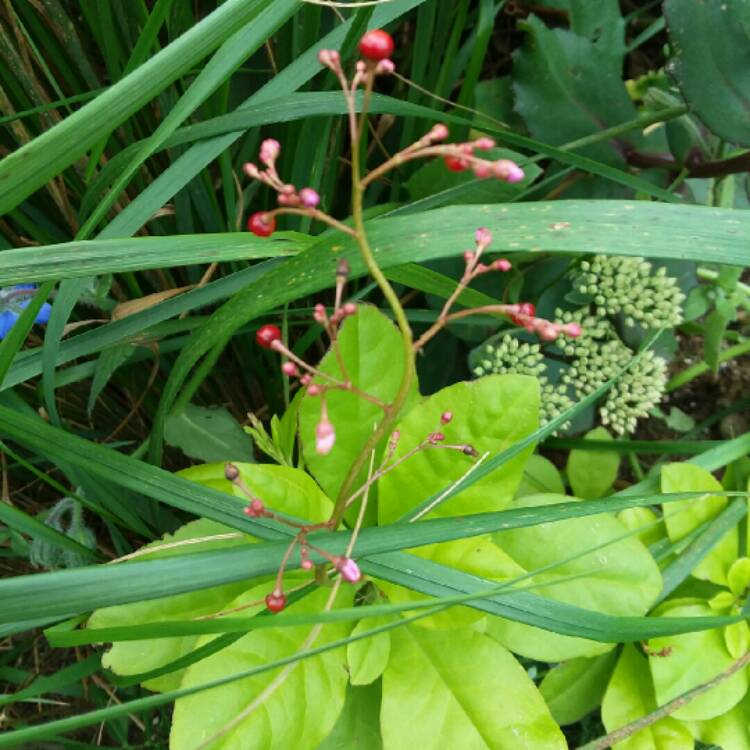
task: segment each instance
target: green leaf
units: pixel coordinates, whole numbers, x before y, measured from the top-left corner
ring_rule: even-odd
[[[708,745],[715,745],[726,750],[750,750],[750,724],[747,719],[750,714],[750,694],[731,710],[711,720],[691,722],[689,726],[695,738]]]
[[[348,686],[344,707],[332,731],[316,750],[382,750],[379,720],[381,701],[381,682],[377,681],[367,686]]]
[[[602,719],[605,727],[609,733],[656,710],[657,705],[646,659],[638,653],[634,646],[626,644],[623,649],[613,675],[606,690],[602,704]],[[614,745],[614,750],[693,750],[694,744],[692,737],[684,724],[671,717],[666,717],[640,730],[625,740]]]
[[[247,588],[247,581],[241,581],[169,597],[132,603],[96,610],[88,620],[88,628],[99,628],[131,626],[146,622],[159,622],[191,618],[220,611]],[[119,675],[131,675],[156,669],[192,651],[198,643],[198,636],[187,636],[117,643],[103,656],[102,664]],[[165,558],[183,553],[188,549],[193,552],[242,546],[254,540],[248,537],[198,542],[201,538],[232,533],[232,529],[207,519],[202,519],[185,524],[173,534],[169,534],[141,549],[145,550],[194,539],[191,545],[160,550],[144,555],[145,559]],[[146,688],[157,691],[172,690],[179,686],[182,672],[176,672],[145,683]]]
[[[733,562],[727,574],[727,583],[733,594],[737,597],[745,597],[750,586],[750,558],[746,557],[742,557]]]
[[[333,728],[344,705],[347,679],[344,650],[337,649],[297,663],[279,689],[260,702],[257,709],[219,738],[207,745],[207,750],[232,750],[243,747],[266,748],[274,747],[314,750]],[[276,672],[248,678],[214,689],[209,697],[199,694],[178,699],[175,704],[170,741],[172,749],[192,748],[208,740],[238,716],[260,696],[276,677]],[[292,655],[302,647],[311,631],[308,625],[280,630],[255,630],[221,651],[188,668],[180,685],[185,688]],[[330,590],[322,588],[288,607],[290,613],[319,612],[324,607]],[[348,635],[348,625],[334,623],[325,626],[315,641],[317,647]],[[269,586],[263,585],[246,592],[230,604],[235,607],[263,600]],[[352,598],[351,586],[339,591],[335,603],[340,606],[350,606]],[[246,610],[254,615],[265,606],[261,604]],[[212,638],[206,635],[198,644]]]
[[[587,500],[596,499],[607,495],[617,476],[621,459],[617,452],[595,451],[588,451],[584,449],[575,449],[570,452],[567,464],[567,475],[574,495]],[[612,440],[610,433],[603,427],[599,427],[585,434],[584,440]]]
[[[636,532],[637,538],[647,547],[663,539],[666,535],[666,529],[661,516],[657,515],[652,509],[644,507],[627,509],[616,515],[618,519],[626,529]]]
[[[702,2],[698,0],[668,0],[664,6],[671,41],[674,47],[674,56],[669,67],[692,111],[719,137],[732,143],[750,146],[750,80],[747,75],[745,54],[750,42],[750,6],[743,0],[723,0],[719,2]]]
[[[726,647],[733,659],[738,659],[744,656],[750,647],[750,629],[747,622],[739,622],[724,627],[724,639]]]
[[[726,646],[722,631],[718,629],[704,632],[654,638],[649,641],[649,660],[657,701],[661,705],[692,689],[709,682],[732,665],[734,661]],[[673,713],[676,718],[687,720],[706,720],[722,715],[736,705],[746,693],[748,686],[747,670],[741,670],[706,693],[698,696]],[[702,600],[675,600],[660,607],[657,614],[661,616],[700,617],[711,611],[710,607]]]
[[[207,462],[222,461],[237,461],[252,462],[254,458],[252,440],[228,410],[222,407],[208,408],[189,403],[181,413],[168,416],[165,425],[165,438],[167,443],[181,449],[187,456]]]
[[[387,632],[382,632],[365,640],[358,640],[350,643],[347,649],[347,660],[351,684],[355,686],[367,685],[372,683],[380,677],[385,669],[389,659],[391,646],[391,635]],[[358,622],[352,631],[353,635],[387,623],[390,618],[372,618]]]
[[[315,431],[321,415],[321,398],[305,395],[300,406],[299,422],[305,460],[312,473],[330,497],[335,497],[350,467],[371,435],[376,424],[383,416],[382,408],[350,392],[331,389],[325,395],[330,420],[338,431],[335,445],[329,454],[321,455],[316,452]],[[346,319],[338,335],[339,349],[351,382],[361,390],[387,403],[393,400],[399,388],[404,372],[404,352],[401,338],[394,324],[374,307],[369,305],[359,305],[356,314]],[[344,379],[335,353],[330,351],[319,365],[319,369],[340,381]],[[324,383],[320,378],[313,382]]]
[[[560,664],[549,671],[544,677],[540,685],[540,691],[546,702],[554,719],[563,726],[576,723],[600,705],[610,677],[615,666],[616,656],[615,651],[590,659],[584,658],[574,659]]]
[[[560,523],[499,532],[494,535],[495,543],[525,570],[531,572],[554,564],[554,568],[533,576],[535,593],[563,602],[614,615],[644,615],[655,602],[661,590],[661,576],[654,560],[638,539],[628,536],[625,529],[613,516],[602,514],[585,518],[568,520]],[[552,634],[517,622],[492,617],[487,631],[514,652],[533,659],[555,662],[584,656],[588,657],[604,653],[611,648],[599,643]],[[513,507],[540,507],[560,502],[565,497],[554,495],[527,496],[515,502]]]
[[[548,459],[538,454],[533,454],[527,461],[522,479],[516,494],[516,498],[543,493],[565,494],[565,488],[560,474],[554,464]]]
[[[727,506],[727,498],[708,494],[703,498],[697,498],[677,504],[670,504],[664,507],[664,516],[668,534],[671,542],[678,542],[699,526],[717,516]],[[672,463],[663,467],[661,473],[661,490],[666,493],[692,492],[709,490],[722,491],[721,485],[708,471],[687,463]],[[738,534],[736,529],[732,529],[723,538],[710,554],[701,561],[692,572],[693,576],[722,585],[727,584],[727,573],[730,566],[737,558],[738,550]]]
[[[608,45],[599,46],[584,37],[562,29],[548,29],[539,18],[531,15],[523,25],[528,33],[523,47],[514,54],[514,90],[517,109],[526,122],[533,136],[547,143],[558,145],[633,119],[637,115],[621,78],[621,50]],[[625,161],[612,143],[601,143],[582,150],[584,154],[605,163],[621,166]],[[637,137],[630,136],[628,140],[635,143]]]
[[[486,452],[497,454],[532,433],[538,425],[539,384],[534,377],[516,375],[494,375],[452,385],[425,399],[396,426],[400,436],[394,456],[395,462],[437,430],[445,435],[445,444],[472,446],[480,455]],[[384,476],[379,483],[379,517],[381,525],[396,520],[411,508],[461,477],[470,469],[474,460],[460,451],[438,447],[429,447],[420,451]],[[510,503],[518,487],[527,458],[534,448],[530,447],[504,465],[503,471],[492,474],[435,509],[431,516],[453,516],[501,509]],[[441,414],[451,412],[453,420],[441,427]]]
[[[407,626],[392,632],[392,655],[383,677],[383,699],[381,716],[384,750],[401,750],[408,747],[430,750],[457,748],[469,750],[562,750],[567,747],[564,737],[552,718],[541,696],[521,665],[501,646],[482,634],[470,631],[436,631]]]
[[[122,345],[105,349],[97,359],[88,399],[87,406],[87,411],[90,416],[94,409],[98,398],[102,391],[110,380],[116,370],[134,353],[135,349],[132,345]]]

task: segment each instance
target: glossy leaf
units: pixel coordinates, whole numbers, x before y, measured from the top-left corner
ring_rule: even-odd
[[[650,654],[649,661],[657,699],[660,705],[698,686],[706,683],[731,666],[734,661],[726,646],[722,631],[716,630],[650,639],[648,645]],[[695,698],[674,713],[675,718],[687,720],[706,720],[722,715],[735,706],[744,696],[748,687],[748,676],[746,670],[741,670],[707,692]],[[658,610],[661,616],[701,616],[712,610],[706,604],[698,600],[677,600],[666,604]]]
[[[607,731],[612,731],[643,717],[656,710],[657,706],[646,659],[639,653],[633,645],[625,644],[612,677],[607,688],[602,704],[602,719]],[[671,717],[666,717],[643,729],[613,746],[614,750],[693,750],[694,743],[691,735],[684,724]]]
[[[384,750],[401,750],[406,747],[434,750],[457,748],[464,750],[562,750],[567,747],[563,736],[548,711],[541,696],[521,665],[503,647],[480,633],[469,631],[435,631],[407,626],[392,633],[392,655],[383,678],[383,698],[381,718]]]
[[[750,723],[748,719],[750,712],[750,696],[747,696],[731,710],[711,720],[691,722],[688,724],[695,738],[708,745],[715,745],[722,748],[734,750],[750,750]]]
[[[614,615],[644,615],[653,604],[661,589],[661,576],[654,560],[638,539],[628,536],[623,526],[612,516],[603,514],[580,519],[573,519],[552,525],[543,525],[495,533],[494,538],[497,545],[525,570],[531,572],[555,563],[554,568],[534,576],[535,592],[555,600]],[[519,623],[492,617],[488,625],[488,632],[513,651],[529,658],[553,662],[605,653],[609,647],[586,640],[551,634]],[[523,498],[514,502],[514,507],[540,507],[560,502],[564,497],[553,495],[538,495]]]
[[[708,494],[703,498],[697,498],[676,504],[670,504],[664,507],[664,516],[669,538],[674,542],[681,540],[700,525],[718,515],[727,504],[727,498]],[[687,463],[674,463],[663,467],[661,473],[661,483],[662,491],[671,493],[705,491],[722,491],[722,486],[708,471]],[[738,535],[736,529],[731,529],[709,555],[703,559],[693,571],[692,575],[698,578],[709,580],[720,585],[726,585],[728,568],[738,556]]]
[[[584,449],[573,449],[569,455],[567,465],[567,474],[573,494],[583,499],[591,500],[607,495],[617,476],[620,463],[620,455],[614,451],[610,452],[598,450],[594,451],[588,451]],[[610,434],[604,427],[599,427],[587,433],[584,439],[589,440],[613,440]]]
[[[391,646],[391,635],[387,632],[383,632],[364,640],[353,641],[347,648],[347,660],[351,684],[356,686],[371,684],[380,677],[385,669],[389,659]],[[371,618],[357,623],[352,631],[353,635],[363,632],[388,622],[388,618]]]
[[[425,399],[396,426],[400,436],[394,456],[396,461],[437,430],[445,435],[445,444],[472,446],[480,455],[486,452],[495,455],[533,432],[538,424],[539,383],[532,377],[516,375],[496,375],[454,384]],[[460,451],[431,446],[421,451],[384,476],[380,482],[379,501],[379,517],[381,525],[398,519],[411,508],[461,477],[470,469],[474,460]],[[532,449],[530,447],[504,465],[503,470],[487,477],[438,507],[430,516],[443,517],[503,509],[510,503],[518,487],[525,463]],[[441,415],[446,412],[452,413],[452,421],[441,426]]]

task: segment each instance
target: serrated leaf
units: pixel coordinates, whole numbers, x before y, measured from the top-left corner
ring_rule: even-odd
[[[336,649],[298,662],[281,687],[265,699],[253,713],[220,737],[206,746],[207,750],[235,750],[239,748],[266,748],[314,750],[332,729],[344,705],[347,679],[344,650]],[[198,694],[178,699],[175,703],[170,740],[170,750],[191,750],[212,737],[248,707],[269,685],[277,674],[273,672],[239,680],[215,689],[207,696]],[[182,680],[183,688],[294,654],[302,647],[310,631],[309,625],[289,628],[252,631],[221,651],[188,668]],[[322,610],[330,591],[322,587],[289,607],[289,613],[310,613]],[[348,635],[347,623],[325,625],[314,644],[318,646]],[[263,599],[268,592],[268,584],[249,590],[232,602],[232,608]],[[351,586],[339,590],[336,606],[350,606],[353,596]],[[255,614],[263,605],[247,610],[250,615]],[[206,636],[199,641],[200,646],[213,636]]]
[[[435,631],[407,626],[392,632],[392,655],[383,677],[383,696],[381,723],[385,750],[416,748],[420,750],[444,750],[449,747],[468,750],[563,750],[567,747],[564,737],[549,713],[540,694],[524,670],[507,650],[482,634],[471,631]]]
[[[625,528],[613,516],[602,514],[562,522],[500,532],[493,535],[496,544],[526,571],[532,572],[545,566],[554,565],[551,569],[533,576],[534,592],[552,599],[615,615],[644,615],[657,599],[662,585],[659,569],[650,554],[636,538],[628,537]],[[514,652],[533,659],[554,662],[606,653],[611,646],[582,639],[554,634],[529,626],[499,618],[491,618],[488,623],[488,633]],[[536,507],[550,505],[570,499],[557,495],[536,495],[514,501],[513,507]]]
[[[687,500],[677,503],[671,503],[664,506],[664,518],[669,537],[672,542],[678,542],[699,526],[719,514],[727,506],[727,498],[709,494],[704,497]],[[709,491],[723,491],[722,485],[708,471],[692,464],[684,463],[671,463],[661,469],[661,490],[666,493]],[[727,584],[727,573],[730,566],[737,558],[738,550],[738,535],[736,529],[732,529],[706,557],[691,571],[694,577],[711,581],[720,585]]]
[[[321,409],[321,398],[305,395],[300,406],[299,423],[305,461],[312,473],[329,496],[335,498],[350,466],[372,434],[374,426],[384,416],[381,408],[351,393],[331,389],[325,395],[330,419],[337,431],[337,440],[329,455],[318,455],[315,445],[315,429],[320,419]],[[374,307],[359,304],[357,313],[345,320],[338,335],[339,348],[352,383],[360,389],[386,402],[392,401],[400,385],[404,369],[404,352],[401,338],[394,324]],[[329,352],[318,366],[320,370],[341,380],[341,371],[335,353]]]
[[[648,663],[644,657],[638,653],[633,645],[625,644],[612,677],[606,691],[602,704],[602,719],[607,731],[613,731],[647,715],[657,708],[656,700],[648,669]],[[666,717],[646,727],[624,740],[613,745],[613,750],[693,750],[694,743],[691,735],[684,724],[671,717]]]
[[[620,454],[615,451],[588,451],[584,449],[573,449],[569,455],[567,465],[567,475],[574,495],[587,500],[596,499],[606,495],[617,478],[620,462]],[[603,427],[599,427],[585,434],[584,439],[595,440],[612,440],[610,433]]]
[[[649,662],[657,700],[660,706],[694,688],[709,682],[732,665],[734,659],[728,651],[721,628],[703,632],[655,638],[649,641]],[[736,705],[744,696],[748,687],[748,676],[746,670],[741,670],[703,694],[698,696],[673,713],[676,718],[687,720],[707,720],[724,714]],[[702,600],[676,600],[661,607],[658,612],[659,616],[701,616],[712,611]]]
[[[750,80],[747,75],[747,51],[750,44],[750,5],[744,0],[722,0],[718,2],[703,2],[699,0],[667,0],[664,10],[668,23],[669,34],[675,53],[669,68],[691,108],[708,128],[725,140],[746,146],[750,146]]]
[[[208,408],[188,403],[182,412],[168,417],[165,424],[165,439],[169,444],[180,448],[187,456],[207,462],[220,461],[239,461],[250,462],[254,461],[252,441],[232,415],[225,408]]]
[[[425,399],[396,426],[400,436],[393,460],[398,459],[439,429],[445,436],[445,444],[469,444],[480,454],[486,452],[495,455],[532,433],[538,425],[539,385],[535,378],[518,375],[494,375],[452,385]],[[413,507],[459,478],[469,470],[474,460],[460,451],[436,447],[422,450],[383,477],[379,484],[379,518],[381,524],[394,521]],[[527,459],[533,449],[529,448],[505,464],[502,471],[488,476],[454,497],[431,513],[431,517],[448,516],[499,510],[508,505],[516,491]],[[453,414],[450,424],[441,426],[440,417],[445,411]]]
[[[576,723],[600,705],[616,662],[615,651],[590,659],[583,658],[570,660],[551,669],[544,677],[540,685],[540,691],[546,702],[554,719],[563,726]]]

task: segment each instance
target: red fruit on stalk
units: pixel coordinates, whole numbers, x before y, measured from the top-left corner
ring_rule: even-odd
[[[267,324],[259,328],[256,334],[256,343],[263,348],[270,349],[275,341],[280,340],[282,336],[281,331],[277,326],[271,324]]]
[[[468,170],[470,165],[466,160],[456,156],[449,155],[444,157],[444,163],[449,170],[455,172],[463,172]]]
[[[266,608],[272,613],[275,614],[282,611],[287,606],[287,600],[284,594],[272,592],[265,597]]]
[[[364,34],[359,43],[359,50],[363,57],[372,61],[379,61],[390,58],[395,48],[395,44],[393,39],[390,34],[382,30],[371,30]]]
[[[268,237],[272,235],[276,228],[275,218],[264,212],[255,212],[249,218],[247,224],[247,229],[258,237]]]

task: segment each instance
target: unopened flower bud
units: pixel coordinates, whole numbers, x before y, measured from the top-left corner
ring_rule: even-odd
[[[505,272],[511,270],[512,264],[506,259],[496,259],[492,264],[492,268],[495,270]]]
[[[562,326],[562,331],[568,336],[573,338],[577,338],[582,334],[583,330],[580,324],[576,323],[569,323]]]
[[[440,418],[441,424],[445,425],[451,422],[453,418],[453,413],[449,411],[446,411],[441,414]]]
[[[336,268],[336,275],[346,277],[349,275],[351,269],[349,263],[345,258],[341,258],[338,262]]]
[[[340,65],[340,57],[339,52],[335,50],[323,49],[318,54],[318,59],[321,64],[333,70],[334,70]]]
[[[475,255],[475,254],[472,250],[468,250],[464,252],[463,256],[464,260],[467,265],[474,261]]]
[[[234,464],[226,463],[224,469],[224,474],[226,479],[231,482],[235,481],[239,478],[240,474],[239,469]]]
[[[302,560],[301,565],[302,569],[306,570],[310,570],[314,567],[314,563],[309,559],[304,559],[306,560]]]
[[[274,139],[266,139],[261,144],[259,157],[262,162],[268,166],[272,165],[279,156],[281,148],[280,143]]]
[[[307,390],[307,395],[314,397],[319,396],[322,392],[322,386],[313,383],[308,385]],[[309,377],[308,375],[304,377]]]
[[[250,517],[255,518],[259,518],[265,516],[265,507],[263,502],[258,498],[254,498],[250,503],[244,510],[244,513]]]
[[[308,386],[312,380],[312,376],[309,374],[304,374],[300,379],[301,384],[304,386]]]
[[[300,203],[307,208],[316,208],[320,202],[320,195],[313,188],[305,187],[299,193]]]
[[[465,455],[473,457],[478,457],[478,453],[476,449],[472,446],[467,444],[463,446],[462,451]]]
[[[490,177],[492,173],[492,169],[489,162],[481,161],[473,164],[473,172],[475,176],[479,179],[486,179]]]
[[[445,440],[445,435],[441,432],[433,432],[428,437],[428,441],[433,445],[437,443]]]
[[[253,162],[248,162],[243,165],[243,170],[248,177],[252,179],[259,179],[260,175],[260,172],[258,168]]]
[[[334,566],[341,575],[344,580],[350,583],[355,583],[362,579],[362,573],[355,561],[347,557],[340,557],[335,560]]]
[[[546,321],[541,321],[537,327],[537,331],[539,335],[543,340],[550,341],[554,340],[560,335],[560,327],[553,323]]]
[[[483,249],[490,245],[493,239],[491,232],[485,228],[478,228],[475,233],[475,240],[478,247],[479,248]]]
[[[288,361],[283,363],[281,368],[283,373],[289,377],[295,377],[300,373],[297,366],[294,362]]]
[[[490,150],[495,147],[496,143],[492,138],[486,137],[482,137],[477,140],[474,145],[477,149],[482,151],[486,151]]]
[[[392,60],[388,59],[383,59],[378,62],[375,69],[375,73],[379,75],[389,75],[395,73],[395,64]]]
[[[505,159],[501,159],[494,162],[492,166],[494,175],[498,178],[512,184],[523,180],[525,175],[522,169],[513,161]]]
[[[345,316],[350,316],[356,314],[357,310],[356,304],[350,302],[346,303],[342,306],[342,310]]]
[[[325,409],[323,409],[321,418],[316,428],[316,452],[320,455],[325,455],[329,454],[335,444],[336,436],[334,425],[329,420]]]
[[[449,130],[447,126],[441,123],[434,125],[429,134],[429,138],[434,141],[442,141],[446,139],[449,135]]]

